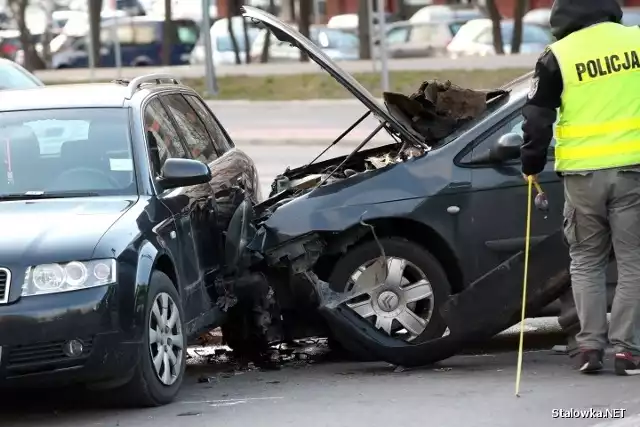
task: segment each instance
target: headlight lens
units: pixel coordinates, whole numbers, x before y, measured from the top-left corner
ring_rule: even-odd
[[[22,296],[27,296],[47,294],[71,291],[106,285],[115,283],[116,279],[116,264],[115,259],[99,259],[101,260],[79,261],[74,261],[63,264],[45,264],[29,267],[26,272],[25,277],[25,281],[22,287]]]

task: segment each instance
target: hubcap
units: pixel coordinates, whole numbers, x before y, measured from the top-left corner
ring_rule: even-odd
[[[434,307],[434,299],[432,287],[424,272],[414,264],[404,259],[396,257],[387,257],[386,264],[381,258],[370,261],[361,266],[352,274],[347,287],[349,291],[355,288],[365,293],[347,302],[347,306],[364,318],[374,322],[376,327],[383,330],[389,335],[411,341],[424,332],[432,316]]]
[[[149,323],[149,348],[150,354],[156,375],[162,384],[169,386],[175,383],[179,376],[182,366],[183,350],[184,352],[183,343],[182,328],[179,310],[177,305],[169,294],[165,293],[160,293],[155,298],[151,308],[151,313]]]

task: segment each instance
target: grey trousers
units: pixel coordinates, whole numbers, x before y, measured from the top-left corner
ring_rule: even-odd
[[[580,349],[604,349],[610,341],[616,352],[627,351],[640,355],[640,242],[640,169],[609,169],[580,174],[564,176],[565,201],[564,212],[564,232],[570,248],[571,265],[570,270],[574,297],[580,323],[580,330],[576,337]],[[618,282],[611,312],[610,326],[607,330],[606,271],[612,248],[615,253],[618,271]]]

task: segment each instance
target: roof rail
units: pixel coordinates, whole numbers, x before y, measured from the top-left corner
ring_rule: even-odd
[[[181,83],[175,75],[160,73],[150,74],[136,77],[129,82],[127,87],[128,91],[126,99],[130,99],[140,87],[143,84],[148,83],[163,84],[162,80],[170,80],[172,84],[180,85]]]

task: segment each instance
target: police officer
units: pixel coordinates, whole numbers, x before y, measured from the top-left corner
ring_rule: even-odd
[[[555,169],[563,177],[565,192],[564,231],[570,250],[572,287],[581,329],[576,336],[580,351],[581,363],[580,370],[586,374],[603,369],[603,354],[609,340],[615,349],[615,371],[619,376],[640,373],[640,186],[640,27],[621,26],[622,11],[616,0],[556,0],[552,7],[550,19],[551,28],[556,40],[538,59],[527,102],[523,110],[524,143],[521,149],[522,171],[525,176],[535,176],[543,170],[556,121]],[[607,335],[606,270],[612,247],[615,254],[619,277]]]

